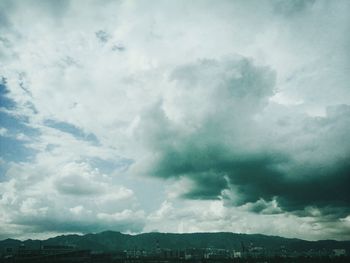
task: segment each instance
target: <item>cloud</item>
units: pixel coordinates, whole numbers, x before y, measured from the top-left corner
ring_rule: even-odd
[[[112,183],[111,178],[98,172],[85,163],[56,164],[56,168],[52,169],[41,160],[38,164],[12,164],[5,174],[8,180],[1,183],[0,207],[3,212],[0,221],[2,226],[12,229],[13,233],[19,231],[39,233],[52,232],[60,233],[65,232],[96,232],[108,229],[126,232],[138,232],[142,230],[145,221],[143,210],[138,207],[133,191],[122,186]]]
[[[289,234],[288,225],[300,226],[300,235],[309,238],[326,237],[345,238],[348,229],[349,197],[346,188],[349,184],[349,100],[349,25],[349,1],[286,1],[270,0],[263,5],[258,1],[221,1],[215,4],[209,1],[151,1],[58,1],[0,1],[0,14],[0,82],[2,158],[0,187],[1,209],[7,213],[0,217],[0,232],[21,236],[34,230],[48,233],[95,230],[113,227],[132,232],[151,230],[164,222],[164,230],[174,229],[163,214],[180,221],[181,216],[189,222],[188,230],[219,230]],[[260,219],[267,223],[272,217],[275,221],[274,228],[260,226]],[[203,212],[209,204],[213,218]],[[238,229],[231,221],[243,226]],[[40,21],[34,21],[32,17],[41,17]],[[236,212],[241,218],[233,217]]]
[[[349,131],[349,106],[342,105],[329,108],[325,117],[309,117],[305,115],[286,125],[294,126],[286,133],[278,128],[282,120],[289,121],[289,114],[282,116],[270,116],[268,111],[262,112],[267,107],[267,99],[273,95],[274,87],[273,73],[267,68],[257,67],[245,59],[217,61],[200,61],[194,65],[186,65],[175,70],[171,77],[175,83],[167,92],[162,103],[157,105],[141,118],[139,133],[152,153],[148,162],[149,170],[145,173],[162,178],[188,178],[193,182],[189,190],[181,196],[186,198],[199,199],[229,198],[234,205],[241,205],[251,202],[257,202],[262,199],[269,202],[275,199],[282,210],[300,214],[305,207],[312,206],[320,208],[326,216],[328,207],[334,207],[332,213],[338,218],[346,216],[350,212],[347,207],[350,197],[347,190],[349,183],[349,168],[350,146],[345,138]],[[226,196],[225,190],[233,191],[233,195]],[[276,132],[271,138],[271,130]]]
[[[305,233],[309,233],[307,239],[313,240],[317,240],[329,238],[348,240],[349,236],[349,223],[348,218],[339,221],[323,222],[318,217],[312,216],[308,216],[300,217],[296,215],[287,213],[263,213],[258,216],[253,212],[247,211],[247,207],[238,207],[226,206],[219,200],[187,200],[180,203],[177,200],[173,199],[164,201],[157,210],[149,215],[148,219],[148,223],[145,228],[146,231],[165,231],[187,233],[202,231],[207,232],[225,231],[239,233],[249,233],[254,234],[259,233],[273,235],[286,236],[296,238],[305,238]],[[272,208],[274,204],[267,205]]]
[[[273,4],[276,13],[278,14],[282,14],[287,16],[291,16],[296,14],[299,15],[308,8],[312,7],[312,6],[315,2],[315,0],[295,0],[286,2],[284,1],[276,0],[278,1],[273,1],[274,5]]]

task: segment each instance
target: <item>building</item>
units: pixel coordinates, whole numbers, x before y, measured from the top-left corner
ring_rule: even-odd
[[[333,256],[337,257],[346,256],[346,250],[344,249],[333,249]]]

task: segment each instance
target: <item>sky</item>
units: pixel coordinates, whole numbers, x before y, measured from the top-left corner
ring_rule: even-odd
[[[47,0],[12,1],[1,0],[0,8],[0,238],[45,238],[61,234],[97,232],[111,230],[134,234],[153,231],[182,233],[195,232],[215,232],[256,233],[311,240],[327,239],[350,240],[350,1],[306,0],[165,1]]]

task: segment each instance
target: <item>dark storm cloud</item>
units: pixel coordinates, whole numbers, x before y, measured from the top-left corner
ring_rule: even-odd
[[[253,121],[257,111],[264,108],[267,98],[273,93],[274,83],[269,69],[256,67],[248,60],[222,62],[209,60],[177,69],[172,76],[176,81],[178,90],[195,91],[194,93],[186,93],[187,96],[200,96],[206,93],[210,93],[210,100],[206,100],[205,96],[193,107],[186,105],[184,111],[191,118],[187,121],[197,125],[193,131],[184,135],[183,130],[177,128],[166,115],[166,103],[156,106],[144,119],[143,127],[149,134],[148,143],[152,145],[157,157],[150,170],[150,174],[164,178],[189,178],[194,184],[183,197],[193,199],[213,199],[224,198],[229,204],[238,206],[263,200],[267,201],[276,200],[282,210],[305,216],[309,214],[307,207],[316,207],[320,209],[323,216],[331,215],[337,218],[345,217],[350,211],[350,194],[348,190],[350,185],[350,147],[347,138],[350,133],[350,107],[345,105],[329,108],[326,117],[307,117],[287,125],[295,125],[295,131],[285,138],[277,132],[276,138],[265,135],[266,130]],[[266,211],[266,203],[262,208],[261,204],[251,207],[251,211],[258,212]],[[198,107],[205,109],[206,116],[198,121]],[[267,129],[278,129],[278,125]],[[233,192],[233,197],[226,192]],[[279,118],[275,123],[281,123]],[[298,157],[305,154],[305,158]],[[260,135],[263,139],[257,139]]]
[[[196,184],[191,190],[191,191],[183,195],[183,197],[191,199],[218,199],[218,196],[220,196],[222,190],[227,188],[227,181],[225,177],[224,177],[222,173],[217,173],[212,171],[210,172],[206,172],[189,174]]]
[[[190,138],[187,142],[182,142],[185,146],[181,149],[166,149],[155,169],[154,174],[164,177],[177,176],[183,176],[188,177],[195,182],[195,186],[184,197],[198,199],[217,199],[225,189],[232,189],[239,195],[234,204],[240,205],[250,202],[255,202],[262,198],[266,200],[271,200],[276,196],[280,206],[287,211],[299,211],[308,206],[315,206],[323,208],[326,214],[328,206],[335,206],[341,208],[339,216],[344,216],[349,213],[350,195],[349,189],[350,183],[350,158],[345,156],[343,160],[337,162],[331,167],[326,169],[318,166],[309,167],[305,170],[292,160],[281,153],[262,153],[258,155],[240,155],[228,146],[222,145],[206,145],[194,138]],[[285,171],[279,170],[279,164],[291,164],[291,168]]]
[[[285,211],[299,211],[308,206],[313,206],[322,208],[322,213],[326,215],[330,212],[332,215],[337,214],[341,217],[345,216],[349,213],[350,195],[348,190],[350,183],[350,178],[349,173],[350,169],[350,165],[346,163],[338,164],[330,171],[324,172],[316,168],[304,174],[295,175],[292,170],[284,173],[280,172],[276,169],[270,168],[277,164],[268,161],[264,162],[249,162],[235,169],[228,171],[231,184],[235,190],[239,193],[240,201],[238,204],[249,202],[254,202],[262,198],[266,200],[270,200],[276,197],[279,204]],[[300,215],[307,215],[307,212],[299,212]],[[329,209],[330,206],[340,208],[338,209]],[[347,162],[350,163],[350,158]]]

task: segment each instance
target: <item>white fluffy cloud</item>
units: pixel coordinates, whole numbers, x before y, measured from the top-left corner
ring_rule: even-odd
[[[88,164],[74,162],[62,165],[56,164],[53,170],[47,163],[33,164],[12,164],[6,175],[10,180],[1,183],[1,199],[0,206],[2,213],[1,223],[3,228],[10,228],[16,226],[21,229],[24,225],[28,232],[43,233],[47,231],[60,232],[78,232],[101,231],[105,229],[111,229],[130,232],[138,232],[142,230],[144,223],[144,212],[137,204],[133,190],[112,183],[111,178],[91,168]]]
[[[260,215],[258,220],[256,214],[247,211],[245,207],[237,208],[224,206],[221,201],[198,200],[186,201],[179,204],[166,199],[162,204],[158,210],[148,216],[148,224],[144,230],[149,231],[174,232],[184,233],[199,232],[229,232],[254,234],[258,233],[270,235],[276,235],[300,238],[305,238],[305,233],[308,233],[308,239],[318,240],[325,239],[330,236],[337,238],[346,239],[350,237],[347,231],[350,223],[345,219],[332,225],[323,223],[316,218],[311,216],[305,217],[299,217],[292,214],[264,214]]]

